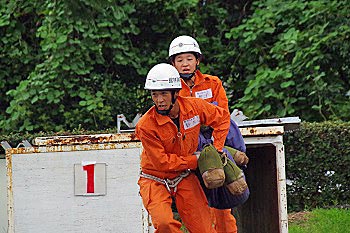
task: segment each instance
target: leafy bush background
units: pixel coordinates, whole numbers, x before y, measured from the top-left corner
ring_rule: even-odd
[[[0,0],[0,98],[0,131],[4,133],[72,130],[80,126],[86,129],[99,130],[116,126],[116,114],[122,113],[132,119],[136,113],[146,111],[151,104],[143,89],[143,83],[148,70],[158,62],[167,62],[168,45],[174,37],[184,34],[194,36],[199,42],[205,58],[200,67],[202,71],[217,75],[224,81],[231,108],[239,108],[252,119],[296,115],[307,121],[342,120],[347,122],[350,118],[350,83],[349,79],[350,49],[350,5],[347,0],[283,1],[264,0],[214,1],[185,0],[169,1],[155,0],[133,1],[94,1],[90,0],[65,1],[32,1]]]

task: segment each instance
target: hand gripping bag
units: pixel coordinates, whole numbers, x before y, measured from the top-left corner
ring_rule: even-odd
[[[243,172],[236,164],[234,159],[232,161],[232,156],[228,156],[227,153],[233,154],[237,154],[239,152],[231,147],[229,152],[228,147],[225,146],[225,151],[221,155],[221,159],[222,161],[225,174],[225,184],[227,189],[234,195],[238,195],[243,194],[246,189],[248,189],[248,186],[245,180]],[[233,153],[230,152],[233,151]]]

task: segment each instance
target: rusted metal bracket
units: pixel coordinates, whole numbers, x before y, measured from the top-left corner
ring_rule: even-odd
[[[29,142],[28,140],[23,140],[22,142],[18,144],[16,148],[25,147],[33,147]],[[4,150],[11,149],[12,149],[12,146],[6,141],[2,141],[1,143],[1,147],[2,146]]]
[[[22,142],[18,144],[16,148],[25,147],[34,147],[28,142],[30,141],[24,140]]]
[[[236,122],[236,124],[240,124],[238,123],[241,122],[247,119],[248,119],[248,117],[244,115],[245,114],[241,111],[237,109],[234,109],[230,116],[232,120]]]
[[[128,122],[126,118],[123,114],[118,114],[117,117],[117,131],[118,133],[125,132],[133,132],[135,127],[137,123],[141,117],[141,115],[139,112],[134,118],[132,122]],[[121,130],[121,122],[123,122],[131,129],[125,130]]]
[[[11,149],[12,148],[10,144],[6,141],[1,141],[1,146],[2,146],[4,150],[9,149]]]

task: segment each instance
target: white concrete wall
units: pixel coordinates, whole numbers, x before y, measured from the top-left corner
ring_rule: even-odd
[[[18,154],[12,154],[13,203],[14,207],[13,218],[13,228],[16,233],[33,232],[39,233],[86,232],[103,233],[110,232],[127,233],[143,231],[142,210],[142,203],[138,193],[139,160],[140,148],[127,149],[82,151]],[[74,164],[78,164],[83,161],[94,161],[107,164],[106,181],[107,193],[103,196],[74,196]]]
[[[3,158],[1,158],[0,161],[0,233],[6,233],[7,231],[7,188],[6,169],[6,160]]]

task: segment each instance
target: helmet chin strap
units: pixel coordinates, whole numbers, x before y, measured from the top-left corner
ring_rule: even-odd
[[[159,110],[157,107],[156,105],[156,112],[160,114],[161,115],[168,116],[170,112],[173,107],[173,103],[169,108],[170,109],[164,110]]]
[[[175,91],[172,91],[172,103],[169,108],[170,109],[164,110],[160,110],[156,107],[158,106],[155,106],[156,110],[156,112],[160,114],[165,116],[169,116],[170,112],[174,105],[176,100],[175,95]]]
[[[195,74],[195,72],[188,74],[180,73],[180,77],[185,80],[190,80]]]

